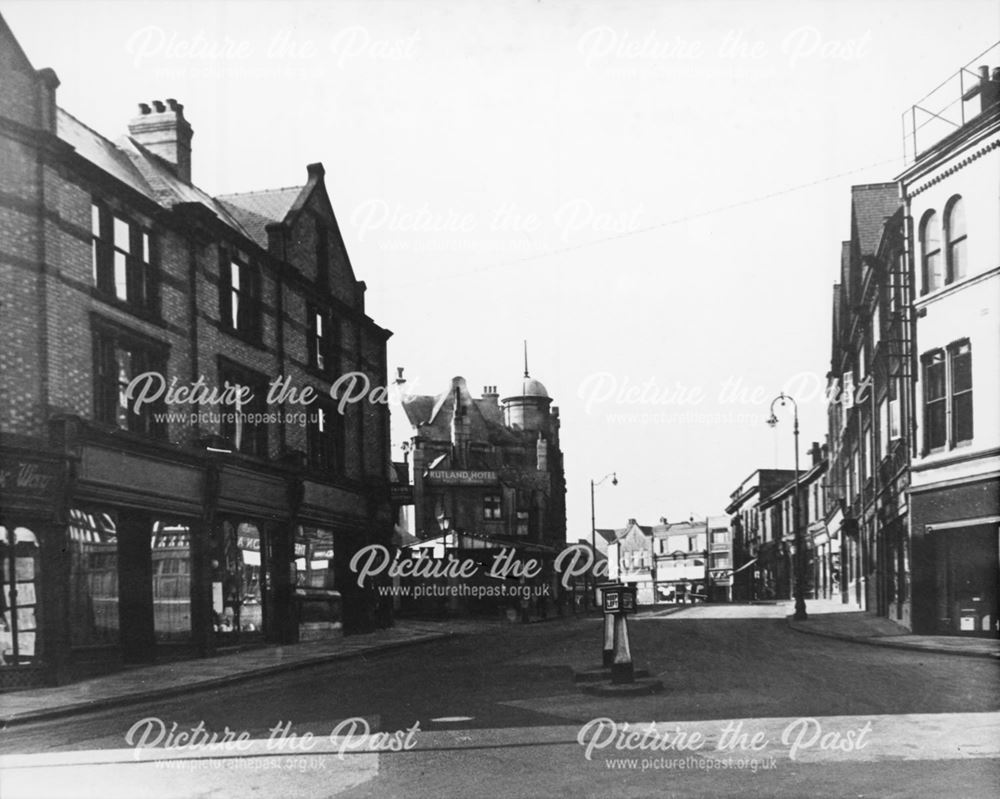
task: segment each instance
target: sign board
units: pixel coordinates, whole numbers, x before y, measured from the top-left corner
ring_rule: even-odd
[[[634,613],[637,607],[635,586],[617,584],[602,587],[603,609],[605,613]]]
[[[424,479],[429,482],[444,485],[494,485],[499,481],[496,471],[458,470],[432,470],[427,473]]]
[[[390,484],[390,498],[392,503],[399,505],[410,505],[414,504],[412,484]]]
[[[18,455],[12,452],[0,455],[0,494],[4,506],[8,507],[24,504],[55,504],[57,495],[62,489],[64,471],[61,461],[42,459],[27,455]]]

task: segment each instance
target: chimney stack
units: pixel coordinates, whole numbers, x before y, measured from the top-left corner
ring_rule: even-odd
[[[183,114],[183,106],[174,99],[168,99],[165,103],[161,101],[153,101],[151,106],[145,103],[139,103],[140,115],[129,123],[129,135],[139,144],[171,165],[175,174],[187,183],[191,183],[191,143],[193,131]]]
[[[818,442],[813,442],[810,450],[811,460],[811,465],[815,466],[821,463],[823,459],[822,450]]]

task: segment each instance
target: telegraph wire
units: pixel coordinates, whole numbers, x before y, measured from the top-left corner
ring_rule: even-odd
[[[460,279],[486,272],[509,267],[585,249],[614,241],[625,239],[752,205],[846,177],[854,174],[902,160],[901,155],[891,158],[811,181],[702,211],[693,213],[577,244],[545,250],[538,253],[487,265],[447,275],[409,283],[396,283],[398,287],[422,285],[441,280]]]

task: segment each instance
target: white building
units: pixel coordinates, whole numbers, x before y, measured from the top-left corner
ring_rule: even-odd
[[[1000,231],[1000,69],[965,68],[907,112],[909,165],[899,178],[908,228],[908,262],[914,287],[915,423],[910,493],[913,588],[912,625],[916,633],[997,635],[998,524],[1000,513]]]

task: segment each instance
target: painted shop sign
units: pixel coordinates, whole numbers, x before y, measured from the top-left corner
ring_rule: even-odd
[[[48,499],[54,497],[59,488],[62,475],[62,464],[56,462],[38,461],[27,458],[5,456],[0,456],[0,490],[8,500],[16,498],[27,499]]]

